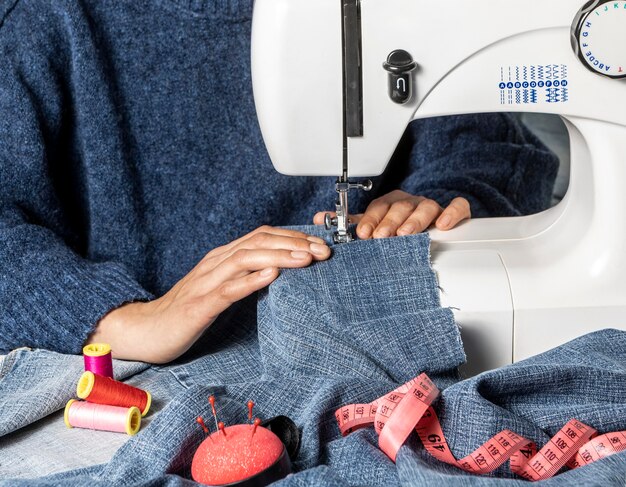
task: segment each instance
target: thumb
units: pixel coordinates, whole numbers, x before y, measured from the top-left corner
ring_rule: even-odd
[[[330,217],[335,217],[337,213],[333,212],[319,212],[314,215],[313,222],[316,225],[320,225],[324,224],[325,215],[328,213],[332,216]]]

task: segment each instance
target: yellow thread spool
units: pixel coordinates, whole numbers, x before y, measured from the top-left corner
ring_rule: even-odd
[[[69,421],[69,411],[72,404],[77,401],[74,399],[70,399],[66,405],[64,413],[64,421],[68,429],[69,428],[73,428]]]
[[[141,419],[142,415],[138,407],[132,406],[129,410],[127,416],[126,431],[128,435],[133,436],[139,431],[141,423]]]
[[[88,356],[95,357],[104,356],[111,353],[111,349],[110,345],[102,343],[95,343],[87,345],[83,348],[83,354]]]

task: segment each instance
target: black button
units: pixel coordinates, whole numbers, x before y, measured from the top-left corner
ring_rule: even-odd
[[[393,102],[400,104],[405,104],[412,98],[412,71],[416,69],[417,65],[409,52],[402,50],[395,50],[389,54],[386,62],[382,64],[384,68],[389,74],[389,96]]]

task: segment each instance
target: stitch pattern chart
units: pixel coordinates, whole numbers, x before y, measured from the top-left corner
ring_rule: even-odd
[[[563,64],[547,64],[545,65],[535,65],[509,66],[500,68],[500,81],[498,85],[501,105],[516,105],[546,103],[566,103],[569,99],[568,66]]]

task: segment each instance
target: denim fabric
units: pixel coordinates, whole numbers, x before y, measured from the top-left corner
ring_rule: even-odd
[[[189,355],[169,367],[153,368],[132,378],[138,382],[149,372],[157,382],[161,373],[168,384],[174,378],[181,388],[170,386],[171,400],[136,437],[128,439],[108,464],[93,466],[34,480],[8,480],[0,485],[154,485],[190,485],[189,472],[192,455],[204,436],[194,419],[199,415],[210,416],[207,395],[216,394],[220,419],[229,424],[246,421],[246,401],[254,399],[257,413],[264,418],[287,413],[302,430],[302,449],[295,464],[296,472],[276,485],[438,485],[481,486],[527,483],[512,479],[504,467],[490,477],[476,477],[428,458],[414,437],[400,451],[395,465],[377,448],[377,437],[371,427],[341,438],[333,413],[342,404],[370,401],[425,370],[444,392],[436,407],[453,452],[460,459],[502,428],[509,428],[542,444],[572,416],[602,431],[626,429],[626,333],[613,330],[597,332],[520,363],[459,382],[455,369],[464,359],[459,333],[450,310],[440,309],[434,274],[429,267],[427,235],[385,240],[356,242],[333,248],[333,258],[306,269],[286,271],[258,300],[258,317],[251,299],[230,310],[203,338]],[[541,483],[548,485],[623,485],[626,478],[626,454],[622,453]],[[93,432],[91,441],[99,441],[103,433]],[[5,421],[11,412],[2,409],[1,417]],[[13,381],[11,372],[2,381]]]

